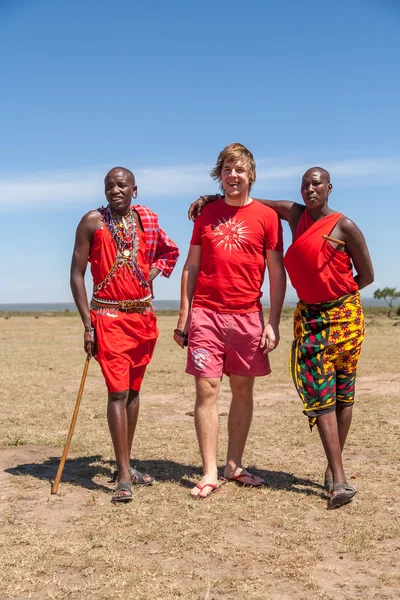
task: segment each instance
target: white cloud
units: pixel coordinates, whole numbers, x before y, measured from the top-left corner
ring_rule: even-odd
[[[55,208],[62,202],[62,206],[79,204],[103,197],[103,180],[107,167],[96,166],[78,170],[50,172],[38,172],[29,174],[22,178],[18,177],[0,176],[0,210],[7,210],[35,205],[35,208],[51,206]],[[167,167],[154,167],[134,170],[139,188],[141,199],[151,196],[187,196],[194,197],[202,191],[213,189],[209,173],[211,167],[206,165],[175,165]],[[375,180],[381,184],[400,182],[400,157],[348,160],[334,162],[324,161],[323,165],[330,171],[334,181],[359,184],[366,179],[370,185]],[[282,187],[283,181],[298,180],[310,164],[300,163],[287,164],[281,159],[257,159],[257,182],[267,183],[269,187]]]
[[[262,159],[257,161],[257,180],[281,182],[284,179],[300,179],[304,172],[312,166],[322,166],[330,172],[332,177],[335,181],[342,179],[351,180],[355,180],[359,183],[360,178],[366,178],[369,182],[378,175],[380,184],[385,184],[383,177],[387,177],[387,183],[399,182],[400,178],[400,157],[390,157],[384,158],[380,158],[351,159],[342,161],[324,161],[318,165],[310,165],[310,163],[284,164],[277,164],[277,161]]]
[[[0,210],[14,209],[16,204],[19,208],[33,206],[38,207],[51,206],[55,208],[62,202],[62,206],[82,204],[84,202],[105,197],[103,182],[107,168],[95,167],[88,167],[87,169],[67,171],[34,173],[21,178],[0,176]],[[151,196],[173,196],[191,194],[192,196],[205,187],[209,186],[209,168],[205,166],[173,166],[169,167],[140,169],[135,170],[136,181],[139,187],[140,198]]]

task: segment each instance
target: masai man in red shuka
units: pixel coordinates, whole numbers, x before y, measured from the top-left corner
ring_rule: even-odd
[[[177,247],[159,226],[157,215],[144,206],[139,205],[131,206],[132,198],[137,198],[137,188],[133,174],[127,169],[116,167],[107,174],[105,180],[105,194],[109,205],[89,212],[82,219],[77,229],[71,268],[71,289],[84,325],[84,348],[87,353],[94,356],[99,363],[108,389],[107,417],[116,458],[118,483],[112,502],[126,502],[132,500],[132,483],[150,485],[154,479],[130,466],[130,454],[139,411],[139,392],[146,368],[152,357],[158,335],[156,319],[152,309],[152,281],[160,273],[169,278],[179,256]],[[93,280],[93,295],[89,309],[83,276],[90,261]]]
[[[312,167],[302,177],[301,192],[305,206],[289,201],[260,200],[263,204],[274,209],[281,218],[289,222],[293,237],[293,243],[288,249],[284,260],[284,264],[300,300],[294,314],[294,340],[291,353],[291,374],[311,427],[316,423],[328,461],[328,466],[325,473],[324,486],[330,495],[328,507],[334,508],[350,502],[356,492],[354,486],[348,484],[343,467],[342,453],[352,419],[356,373],[362,342],[365,336],[364,320],[359,291],[374,281],[373,269],[367,246],[363,235],[353,221],[328,207],[328,198],[332,190],[329,172],[319,167]],[[190,218],[207,202],[215,200],[216,196],[207,196],[193,203],[189,211]],[[353,267],[357,273],[353,277]]]

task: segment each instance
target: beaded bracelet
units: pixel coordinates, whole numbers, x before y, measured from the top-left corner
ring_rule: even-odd
[[[85,327],[84,329],[84,333],[90,333],[94,332],[94,327]]]

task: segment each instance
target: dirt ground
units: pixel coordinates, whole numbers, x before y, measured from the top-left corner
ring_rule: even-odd
[[[114,467],[107,425],[105,388],[97,363],[91,363],[73,441],[57,497],[49,493],[70,424],[85,358],[81,347],[82,327],[77,316],[15,316],[0,319],[1,391],[0,456],[0,599],[51,599],[226,600],[231,599],[306,600],[394,600],[400,597],[399,474],[400,329],[383,315],[368,311],[368,328],[361,359],[353,424],[344,456],[346,472],[359,491],[353,502],[337,511],[327,511],[327,497],[322,486],[325,463],[317,431],[310,433],[288,373],[288,353],[291,340],[291,312],[286,310],[282,321],[281,344],[271,356],[273,374],[256,383],[254,418],[245,454],[245,465],[266,478],[268,486],[253,490],[228,483],[206,501],[193,500],[187,492],[200,477],[200,461],[193,421],[193,380],[184,373],[185,355],[170,339],[177,317],[164,315],[159,318],[160,340],[143,388],[140,419],[134,445],[135,465],[157,477],[153,487],[135,488],[135,498],[129,505],[113,506],[110,501],[114,485],[108,482]],[[230,383],[224,378],[219,404],[220,420],[219,465],[223,468],[227,442],[226,429]]]

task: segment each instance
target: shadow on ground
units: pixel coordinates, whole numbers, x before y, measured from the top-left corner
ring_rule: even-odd
[[[297,477],[294,475],[286,472],[278,471],[259,470],[251,468],[251,472],[252,472],[261,477],[266,481],[266,487],[275,490],[285,490],[289,492],[293,492],[307,495],[308,496],[314,495],[324,499],[328,497],[322,485],[311,480]]]
[[[93,480],[99,478],[107,478],[110,485],[115,469],[115,463],[103,459],[101,455],[83,457],[67,459],[62,476],[62,482],[86,488],[92,490],[110,491],[110,488]],[[132,466],[144,473],[149,473],[159,482],[169,482],[178,483],[184,487],[189,488],[193,487],[194,481],[203,475],[201,467],[165,460],[158,460],[138,461],[132,461]],[[322,498],[326,496],[323,486],[308,479],[299,478],[292,474],[280,471],[257,470],[251,467],[251,471],[264,479],[268,488],[275,490],[282,490],[309,495],[315,495]],[[60,459],[56,457],[51,457],[42,462],[32,462],[5,469],[5,472],[15,476],[32,476],[42,480],[47,480],[52,483],[56,475]]]
[[[101,484],[96,483],[93,479],[97,477],[106,477],[111,475],[111,469],[106,467],[107,463],[103,461],[101,455],[90,456],[77,458],[67,459],[63,471],[61,482],[73,484],[91,490],[96,490],[109,491],[109,488]],[[51,457],[41,462],[34,462],[16,465],[18,466],[5,469],[5,472],[15,476],[30,476],[53,483],[56,475],[60,460],[58,457]]]

